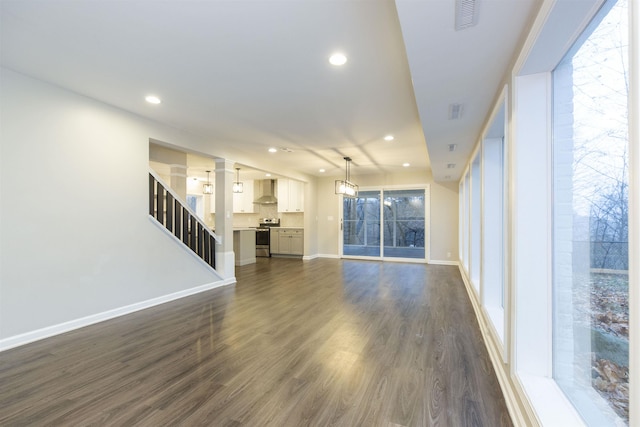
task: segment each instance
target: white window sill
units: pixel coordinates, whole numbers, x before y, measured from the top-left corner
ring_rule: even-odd
[[[485,309],[488,316],[491,321],[494,331],[496,335],[499,339],[501,345],[504,346],[504,310],[502,307],[486,306]],[[502,347],[501,350],[502,353]]]
[[[535,410],[541,425],[545,427],[583,427],[586,425],[573,406],[569,401],[553,379],[519,373],[518,377],[531,403]]]

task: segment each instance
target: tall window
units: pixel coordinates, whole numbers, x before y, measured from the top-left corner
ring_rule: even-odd
[[[554,329],[554,378],[590,426],[616,425],[621,420],[628,422],[629,387],[628,258],[628,45],[627,0],[608,1],[554,72],[554,190],[553,239]]]
[[[192,210],[192,211],[196,213],[199,218],[204,219],[204,198],[202,195],[198,195],[188,194],[187,197],[187,204]]]
[[[461,194],[462,198],[461,200],[462,226],[463,224],[462,233],[462,259],[463,265],[466,271],[469,272],[469,252],[470,230],[469,224],[470,214],[470,190],[470,174],[468,171],[465,175],[463,183],[464,190]]]
[[[494,138],[485,138],[482,145],[483,163],[483,174],[482,183],[483,187],[482,232],[482,271],[483,303],[501,341],[504,342],[504,218],[504,137]]]
[[[470,208],[470,262],[469,271],[471,282],[479,294],[480,288],[480,263],[481,255],[480,251],[481,245],[481,175],[480,152],[478,152],[475,157],[471,165]]]

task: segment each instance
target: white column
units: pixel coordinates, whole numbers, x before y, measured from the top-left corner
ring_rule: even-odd
[[[221,237],[221,241],[216,248],[216,269],[221,274],[224,279],[235,279],[235,257],[233,245],[233,200],[232,185],[234,178],[234,163],[225,159],[216,159],[215,178],[215,192],[216,196],[215,205],[216,216],[215,223],[215,231],[217,235]]]

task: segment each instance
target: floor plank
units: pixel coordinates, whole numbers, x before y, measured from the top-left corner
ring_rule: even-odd
[[[237,268],[238,283],[0,353],[0,425],[112,425],[349,426],[512,426],[460,276],[456,267],[325,259],[306,261],[283,258],[257,258],[258,263]]]

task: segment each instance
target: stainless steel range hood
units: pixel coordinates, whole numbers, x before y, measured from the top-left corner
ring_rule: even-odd
[[[275,188],[275,180],[261,180],[259,185],[261,186],[261,196],[253,202],[255,204],[272,205],[277,203],[277,199],[274,194]]]

